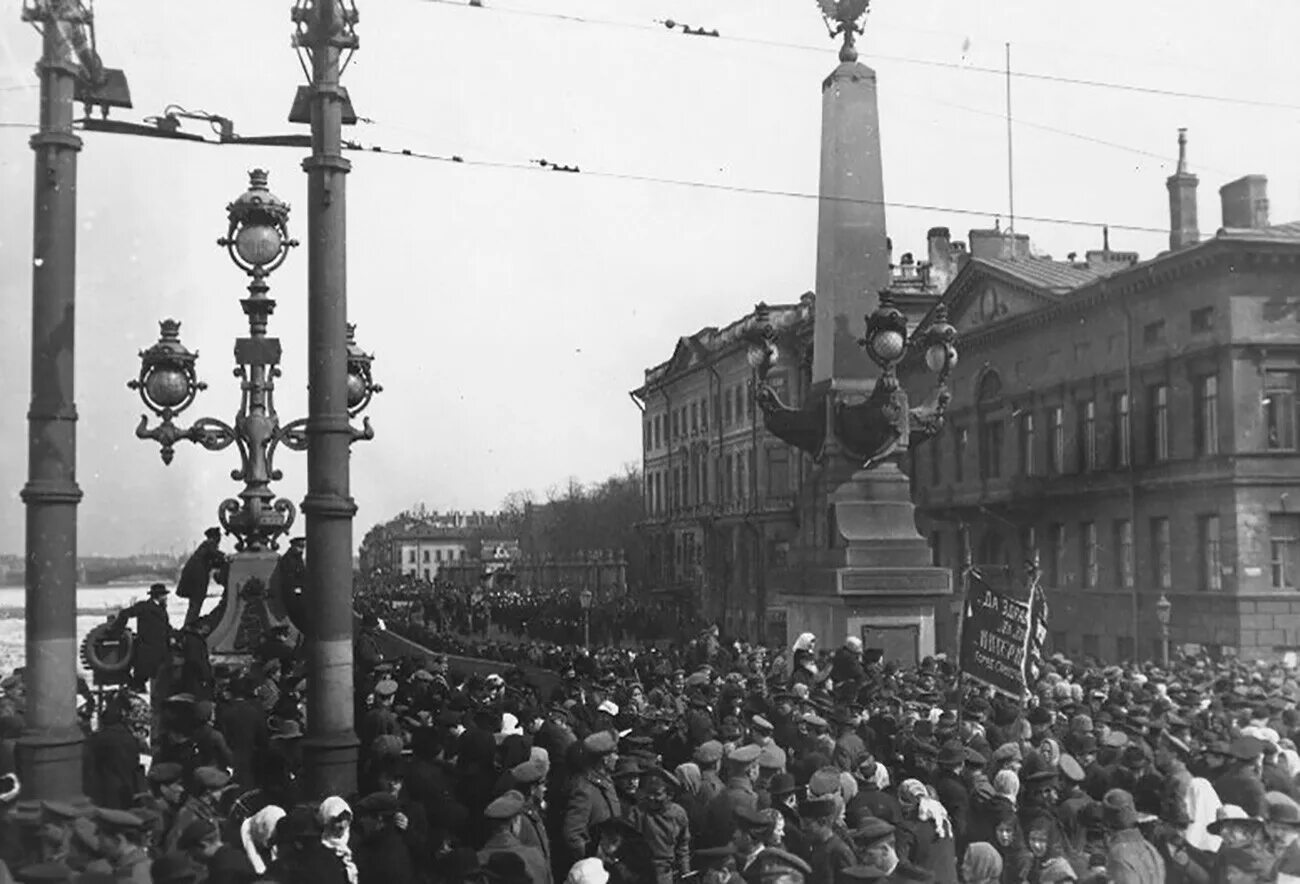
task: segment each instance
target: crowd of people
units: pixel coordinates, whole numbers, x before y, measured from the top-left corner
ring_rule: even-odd
[[[266,639],[243,669],[194,671],[158,709],[152,744],[138,726],[141,698],[128,684],[85,719],[84,789],[94,809],[45,801],[38,809],[19,807],[14,774],[0,781],[0,806],[7,808],[0,846],[0,881],[310,882],[314,884],[673,884],[834,884],[870,880],[948,884],[1235,884],[1300,879],[1300,678],[1284,665],[1201,659],[1107,667],[1051,657],[1024,698],[1003,696],[960,678],[951,660],[939,656],[907,668],[879,658],[852,636],[823,647],[809,634],[780,649],[727,640],[714,627],[660,647],[581,646],[449,636],[386,596],[364,597],[356,644],[357,789],[348,795],[314,796],[304,786],[305,672],[302,654],[279,634]],[[0,769],[13,771],[12,741],[23,729],[21,678],[0,681]],[[384,628],[418,634],[432,652],[397,656]],[[458,655],[497,659],[499,666],[462,667]]]

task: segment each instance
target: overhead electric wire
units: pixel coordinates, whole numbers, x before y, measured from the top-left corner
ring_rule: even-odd
[[[1300,110],[1300,104],[1237,96],[1220,95],[1119,82],[1018,70],[1011,73],[1014,78],[1121,91],[1158,96],[1281,110]],[[501,6],[493,4],[473,5],[462,0],[419,0],[425,3],[574,23],[639,30],[656,30],[677,24],[670,19],[659,20],[655,23],[643,23]],[[1007,74],[1003,68],[873,52],[858,48],[863,57],[923,66],[996,75],[1004,78]],[[772,39],[738,36],[725,33],[710,32],[707,36],[729,42],[828,54],[828,45],[815,46]]]

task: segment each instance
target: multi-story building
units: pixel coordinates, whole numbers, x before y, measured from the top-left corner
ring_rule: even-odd
[[[494,555],[499,546],[517,546],[517,538],[507,538],[496,515],[481,512],[465,513],[455,512],[441,513],[433,512],[411,520],[409,524],[399,527],[388,539],[389,554],[394,567],[401,573],[431,581],[437,578],[440,567],[478,558],[483,549]]]
[[[676,594],[730,634],[758,638],[765,634],[768,570],[782,567],[797,527],[796,502],[811,475],[812,463],[806,455],[767,433],[754,399],[755,374],[747,359],[748,337],[756,317],[754,311],[722,328],[709,327],[679,340],[670,360],[645,371],[644,384],[632,393],[643,408],[643,466],[648,585],[660,592]],[[948,241],[947,230],[932,231],[928,261],[916,262],[911,254],[901,255],[890,290],[897,304],[915,320],[929,310],[955,271],[965,247]],[[786,353],[768,378],[788,406],[799,407],[811,384],[811,350],[814,296],[809,292],[796,302],[766,307],[772,323],[791,328],[801,352]]]
[[[1222,187],[1223,229],[1200,242],[1196,218],[1196,179],[1182,163],[1169,181],[1172,249],[1146,261],[1106,250],[1079,262],[1042,261],[1017,254],[969,258],[942,297],[960,336],[961,361],[952,376],[953,406],[945,432],[916,452],[911,468],[920,529],[930,536],[936,563],[959,569],[968,560],[996,579],[1006,572],[1019,584],[1023,562],[1035,556],[1051,603],[1051,642],[1060,650],[1114,660],[1157,655],[1162,645],[1156,605],[1163,594],[1170,601],[1172,642],[1257,657],[1300,644],[1300,438],[1296,404],[1300,381],[1300,224],[1268,225],[1265,179],[1251,175]]]

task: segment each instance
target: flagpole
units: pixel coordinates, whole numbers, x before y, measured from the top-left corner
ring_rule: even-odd
[[[972,567],[970,544],[964,544],[961,574],[961,589],[962,595],[961,614],[958,625],[957,644],[958,651],[957,658],[958,671],[957,680],[957,718],[959,738],[964,739],[965,707],[965,669],[963,661],[966,618],[969,610],[970,590],[970,578]]]

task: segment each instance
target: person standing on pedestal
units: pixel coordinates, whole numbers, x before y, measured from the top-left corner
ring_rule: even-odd
[[[118,613],[112,622],[110,632],[120,632],[127,620],[133,617],[137,620],[137,631],[132,663],[131,689],[138,692],[146,690],[149,682],[170,659],[170,640],[171,628],[166,609],[166,601],[169,591],[163,583],[155,583],[150,586],[148,599],[136,603]]]
[[[184,624],[188,625],[199,617],[208,593],[209,583],[213,571],[227,565],[227,556],[219,549],[222,535],[219,528],[213,527],[205,530],[205,538],[186,562],[182,569],[178,583],[177,595],[189,601],[185,617]]]
[[[286,552],[280,557],[270,579],[270,598],[278,601],[288,619],[299,632],[305,632],[307,602],[304,592],[306,580],[305,549],[306,537],[299,536],[292,539]]]

